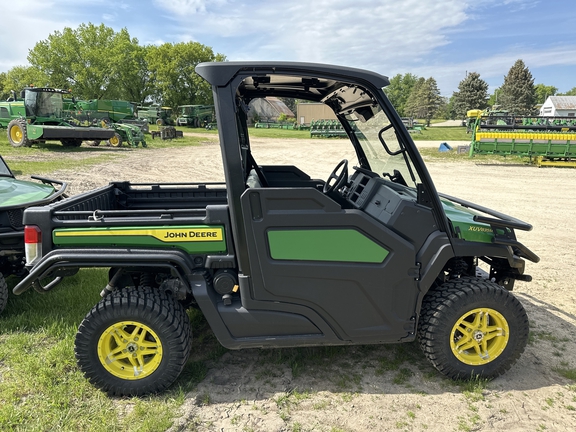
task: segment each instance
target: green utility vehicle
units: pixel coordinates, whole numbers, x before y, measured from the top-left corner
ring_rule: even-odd
[[[6,282],[6,278],[11,275],[21,277],[25,275],[24,227],[22,222],[24,209],[29,206],[45,204],[62,198],[67,187],[66,183],[32,175],[32,179],[38,180],[40,183],[17,179],[0,155],[0,313],[4,310],[8,297],[8,290]]]
[[[137,113],[138,119],[147,121],[151,124],[155,124],[159,126],[171,125],[175,125],[172,108],[168,107],[162,107],[155,105],[151,106],[139,106],[137,109]]]
[[[509,369],[522,353],[528,340],[528,319],[522,304],[510,293],[516,281],[531,281],[524,272],[526,260],[537,262],[539,258],[516,239],[515,230],[531,230],[531,225],[488,208],[438,193],[417,148],[382,90],[389,82],[385,76],[363,70],[318,64],[278,62],[200,63],[195,71],[212,85],[226,183],[154,184],[115,183],[47,206],[30,208],[25,212],[28,276],[13,289],[17,295],[32,287],[48,292],[63,278],[84,267],[109,267],[109,281],[98,304],[86,315],[76,335],[75,352],[79,367],[94,385],[112,394],[137,395],[164,390],[178,378],[192,349],[192,330],[185,309],[199,308],[218,339],[227,349],[393,343],[419,341],[425,356],[442,373],[452,378],[495,377]],[[246,120],[250,100],[269,96],[323,102],[335,112],[349,138],[351,163],[343,158],[325,180],[311,178],[304,170],[310,156],[301,151],[298,164],[270,165],[258,163],[258,146],[252,147]],[[333,146],[329,139],[317,145]]]
[[[30,146],[35,142],[41,142],[49,140],[60,141],[65,146],[79,147],[84,140],[107,140],[114,136],[114,130],[91,127],[76,127],[70,124],[64,117],[64,108],[63,95],[68,93],[67,91],[53,88],[25,88],[17,99],[15,92],[7,101],[0,102],[0,128],[6,128],[10,144],[15,147]]]
[[[183,105],[178,107],[178,113],[177,124],[180,126],[187,126],[196,128],[203,127],[213,122],[214,116],[214,105]]]

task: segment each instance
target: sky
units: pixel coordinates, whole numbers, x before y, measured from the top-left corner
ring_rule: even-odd
[[[83,23],[103,24],[117,31],[124,28],[143,45],[194,41],[210,47],[231,61],[264,60],[298,61],[334,64],[368,69],[389,77],[409,73],[425,78],[434,77],[442,95],[449,98],[469,72],[477,72],[489,85],[490,94],[502,84],[505,76],[516,60],[522,59],[538,84],[552,85],[564,92],[576,87],[576,2],[571,0],[291,0],[282,2],[267,0],[0,0],[3,19],[0,28],[0,73],[16,66],[28,66],[27,55],[36,43],[67,27],[74,29]]]

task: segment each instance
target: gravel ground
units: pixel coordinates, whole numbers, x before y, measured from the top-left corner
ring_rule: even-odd
[[[576,372],[576,302],[576,287],[569,275],[573,272],[576,253],[576,237],[572,221],[576,213],[576,170],[522,166],[479,164],[467,159],[463,162],[426,162],[439,191],[487,206],[534,224],[533,232],[519,232],[519,239],[541,257],[540,264],[527,263],[527,272],[533,276],[532,283],[517,283],[514,292],[527,309],[531,323],[531,340],[523,356],[504,376],[473,388],[466,388],[441,377],[424,359],[415,344],[331,349],[286,350],[256,350],[230,351],[208,364],[208,375],[187,398],[172,430],[231,431],[299,431],[446,430],[571,431],[576,430],[576,384],[558,373],[565,368]],[[219,145],[209,136],[200,147],[137,151],[126,150],[126,158],[78,172],[63,171],[52,173],[53,177],[70,181],[73,194],[118,180],[142,182],[222,181],[223,177]],[[255,158],[260,164],[297,162],[297,166],[315,178],[326,178],[338,161],[345,157],[352,158],[348,144],[342,140],[282,140],[252,139]],[[438,142],[416,142],[418,146],[438,146]]]

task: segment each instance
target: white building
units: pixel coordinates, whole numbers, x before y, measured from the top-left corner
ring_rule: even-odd
[[[576,96],[549,96],[544,103],[540,109],[540,116],[568,117],[576,117]]]

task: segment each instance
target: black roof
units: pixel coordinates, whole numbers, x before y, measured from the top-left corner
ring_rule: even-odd
[[[345,85],[351,85],[372,86],[376,88],[383,88],[389,84],[388,78],[374,72],[354,68],[324,64],[293,62],[267,62],[214,62],[202,63],[196,66],[196,72],[214,86],[223,87],[230,83],[235,76],[240,75],[245,77],[241,91],[244,96],[249,98],[271,96],[283,96],[314,100],[320,100],[337,89]]]

